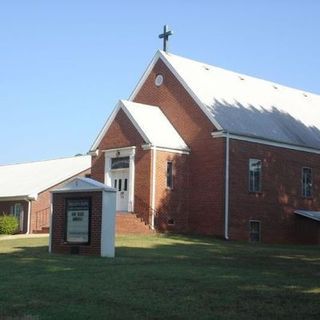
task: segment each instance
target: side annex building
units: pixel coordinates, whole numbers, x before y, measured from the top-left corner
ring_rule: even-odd
[[[18,233],[45,233],[49,232],[50,217],[51,209],[51,191],[67,181],[76,177],[82,177],[90,175],[91,157],[87,155],[58,159],[17,164],[5,165],[0,165],[0,215],[5,214],[11,214],[17,217],[19,222]]]

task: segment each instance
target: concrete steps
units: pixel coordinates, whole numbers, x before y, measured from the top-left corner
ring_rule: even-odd
[[[139,218],[133,213],[123,212],[117,212],[116,215],[116,234],[152,234],[155,232],[154,231],[150,229],[148,225],[147,225]],[[49,227],[44,227],[39,230],[33,230],[32,234],[42,234],[49,233]]]
[[[117,212],[116,215],[116,234],[152,234],[155,232],[154,231],[150,229],[148,225],[147,225],[139,218],[133,213],[123,212]]]

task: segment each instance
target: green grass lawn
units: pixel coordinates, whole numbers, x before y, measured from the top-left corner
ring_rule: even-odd
[[[236,319],[315,319],[320,320],[320,247],[251,245],[246,243],[225,242],[207,238],[176,236],[122,236],[117,238],[116,259],[53,255],[47,254],[47,238],[8,240],[0,240],[0,319],[26,319],[30,320],[45,319]]]

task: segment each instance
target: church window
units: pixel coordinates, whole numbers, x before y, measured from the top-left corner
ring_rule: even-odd
[[[312,169],[307,167],[303,167],[305,168],[302,168],[302,196],[305,197],[311,197],[312,195]]]
[[[261,222],[256,220],[251,220],[249,221],[250,235],[249,233],[250,241],[253,242],[259,242],[261,239]]]
[[[261,177],[262,165],[261,160],[255,159],[249,159],[249,191],[252,192],[261,192]]]
[[[19,218],[21,213],[22,213],[23,210],[22,207],[21,203],[15,203],[15,204],[11,206],[10,211],[11,211],[10,213],[15,216]]]
[[[167,164],[166,180],[166,184],[167,188],[172,189],[173,189],[173,165],[172,161],[168,161]]]
[[[129,157],[119,157],[117,158],[112,158],[111,161],[111,169],[118,169],[129,168]]]

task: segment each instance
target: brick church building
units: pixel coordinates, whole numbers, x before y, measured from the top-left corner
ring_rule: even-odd
[[[320,96],[229,71],[164,52],[158,51],[128,100],[120,100],[91,148],[92,162],[92,178],[117,188],[117,210],[120,215],[141,221],[154,230],[210,235],[233,240],[260,241],[270,243],[299,243],[320,244]]]

